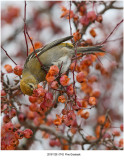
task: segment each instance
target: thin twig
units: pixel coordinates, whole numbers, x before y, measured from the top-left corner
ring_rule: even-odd
[[[71,1],[68,3],[70,4],[69,15],[69,20],[70,32],[71,37],[72,35],[72,30],[70,17],[71,7]]]
[[[75,90],[75,76],[74,72],[76,67],[77,61],[77,46],[76,43],[74,48],[75,50],[75,56],[76,58],[74,67],[72,72],[73,76],[73,87],[75,99],[75,106],[77,101],[77,96]]]
[[[76,100],[77,102],[76,97],[77,97],[75,91],[75,82],[74,75],[75,77],[74,72],[74,71],[76,67],[77,59],[75,61],[75,65],[72,73],[73,73],[73,87],[75,99],[75,106],[76,104]],[[69,21],[70,31],[71,36],[72,34],[72,30],[70,18],[71,6],[71,2],[70,0],[70,4],[69,15]],[[74,44],[73,40],[71,40],[73,44],[75,47],[74,46],[75,50],[75,57],[77,58],[77,49],[76,44]]]
[[[26,34],[27,27],[26,24],[26,5],[27,5],[25,0],[24,14],[24,33],[26,45],[27,51],[27,58],[28,56],[28,44]]]
[[[8,54],[6,50],[1,46],[1,47],[4,51],[6,54],[15,65],[17,65],[14,61]]]
[[[37,55],[35,48],[33,44],[33,42],[27,30],[26,21],[26,0],[25,3],[25,7],[24,20],[25,25],[24,26],[24,31],[26,43],[27,49],[27,56],[28,54],[28,45],[27,44],[26,33],[32,45],[35,55],[39,62],[42,68],[45,72],[47,75],[47,72],[44,67],[42,63]]]
[[[107,37],[101,44],[102,46],[104,44],[113,33],[117,28],[123,21],[123,18],[115,27],[112,31]]]

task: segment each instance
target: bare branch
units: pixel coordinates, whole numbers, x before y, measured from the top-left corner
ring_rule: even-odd
[[[9,58],[15,65],[17,65],[14,61],[8,54],[6,50],[1,46],[1,47]]]
[[[102,46],[104,44],[113,33],[117,28],[123,21],[123,18],[115,27],[112,31],[107,37],[101,44]]]

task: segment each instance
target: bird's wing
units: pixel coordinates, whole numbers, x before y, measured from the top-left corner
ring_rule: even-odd
[[[27,62],[35,56],[35,53],[37,53],[42,49],[36,49],[34,53],[34,51],[29,55],[28,56],[26,60],[25,64],[26,66]]]
[[[65,38],[58,39],[44,46],[43,48],[39,49],[36,50],[37,56],[39,56],[46,51],[51,48],[57,45],[70,39],[74,37],[73,36],[69,36],[67,37],[63,37]],[[28,56],[27,61],[28,61],[32,58],[36,57],[35,52],[33,52]]]

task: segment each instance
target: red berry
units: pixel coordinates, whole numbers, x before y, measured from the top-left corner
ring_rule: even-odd
[[[124,125],[122,123],[120,126],[120,130],[123,132]]]
[[[55,80],[55,76],[52,76],[49,71],[46,76],[46,81],[49,83],[53,82]]]
[[[13,70],[11,65],[8,64],[4,66],[5,70],[9,73],[11,73]]]
[[[10,145],[15,146],[17,146],[19,144],[19,140],[15,137],[13,137],[12,139],[11,137],[10,144]]]
[[[69,110],[68,113],[68,119],[70,115],[72,119],[75,119],[76,117],[76,115],[74,111],[73,110]]]
[[[50,67],[49,71],[50,75],[54,76],[58,74],[59,73],[59,69],[58,66],[54,65]]]
[[[79,72],[76,77],[76,80],[80,83],[82,83],[86,81],[86,80],[85,76],[83,72]]]
[[[27,117],[29,120],[33,120],[35,116],[35,112],[30,111],[27,113]]]
[[[61,144],[59,140],[57,138],[56,142],[56,146],[58,146],[58,148]]]
[[[73,36],[75,42],[80,40],[81,38],[81,33],[80,35],[79,30],[78,30],[74,33],[73,34],[74,38]]]
[[[22,113],[19,113],[18,117],[19,121],[24,122],[26,120],[26,116]]]
[[[11,118],[15,117],[17,113],[16,110],[17,109],[12,108],[10,112],[9,113]]]
[[[37,97],[31,96],[29,96],[29,100],[31,103],[35,103],[37,101]]]
[[[40,126],[40,125],[43,121],[41,117],[38,116],[34,118],[36,119],[33,120],[34,125],[36,126]]]
[[[37,110],[37,104],[33,103],[29,106],[29,109],[34,112],[35,111]]]
[[[101,93],[99,92],[101,91],[94,91],[92,95],[92,96],[97,97],[99,97]]]
[[[45,103],[44,102],[40,104],[40,109],[43,110],[46,108]]]
[[[75,66],[75,62],[72,62],[70,66],[70,70],[73,71],[75,69],[76,71],[77,67],[77,63]]]
[[[122,137],[119,141],[119,147],[124,147],[124,139]]]
[[[67,92],[69,95],[73,95],[74,91],[73,86],[71,83],[68,87],[67,85]]]
[[[69,79],[67,75],[63,75],[60,79],[60,82],[62,86],[67,86],[70,80],[70,77]]]
[[[67,114],[67,110],[65,109],[63,109],[62,112],[63,115],[66,115]]]
[[[3,109],[5,114],[9,113],[9,108],[7,104],[4,104],[2,107],[2,111]]]
[[[31,129],[25,129],[24,132],[24,137],[27,138],[31,138],[33,135],[33,133]]]
[[[14,67],[14,73],[19,76],[23,75],[22,74],[23,68],[21,66],[17,65]]]
[[[3,118],[3,122],[7,123],[11,120],[10,119],[9,115],[5,115]]]
[[[86,112],[82,112],[81,117],[85,119],[88,119],[89,117],[89,112],[87,110]]]
[[[1,90],[1,96],[6,96],[6,92],[3,90]]]
[[[58,97],[58,102],[65,103],[66,101],[66,97],[63,95],[62,95]]]
[[[45,106],[49,107],[52,106],[53,96],[53,94],[51,93],[46,93],[45,99],[44,104],[45,102]]]
[[[90,33],[92,37],[96,37],[97,35],[95,30],[94,29],[93,27],[90,31]]]
[[[81,103],[83,108],[87,108],[88,102],[84,100],[83,99]]]
[[[46,94],[45,99],[49,99],[53,100],[53,94],[49,92],[47,93]]]
[[[18,130],[14,133],[16,138],[18,139],[22,139],[24,136],[24,135],[23,131],[19,130]]]
[[[79,72],[76,77],[76,80],[80,83],[87,81],[86,80],[85,76],[83,72]]]
[[[113,136],[120,136],[120,132],[117,130],[115,130],[112,132]]]
[[[50,140],[49,144],[52,148],[53,147],[56,145],[56,141],[52,139],[53,140]]]
[[[83,16],[80,20],[80,22],[83,26],[87,26],[89,23],[89,18],[88,20],[87,16]]]
[[[87,13],[87,18],[92,22],[96,20],[96,13],[93,11],[91,11]]]
[[[14,126],[11,122],[7,123],[6,122],[5,126],[4,126],[6,131],[13,132]]]
[[[37,88],[39,89],[35,89],[33,92],[36,97],[44,97],[46,93],[46,91],[42,88]]]
[[[90,97],[89,100],[89,104],[92,105],[96,105],[96,98],[94,97]]]
[[[5,149],[3,150],[15,150],[15,147],[12,145],[7,145]]]
[[[53,81],[51,84],[51,88],[54,89],[58,89],[58,82],[57,81]]]

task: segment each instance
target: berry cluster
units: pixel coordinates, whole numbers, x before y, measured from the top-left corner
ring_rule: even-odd
[[[12,73],[13,71],[15,75],[21,76],[22,75],[22,71],[23,69],[20,65],[16,65],[14,68],[14,70],[11,65],[7,64],[4,66],[4,67],[7,72],[8,73]]]
[[[2,126],[1,131],[1,149],[4,150],[15,150],[19,144],[19,140],[23,138],[27,138],[27,139],[32,137],[33,135],[33,133],[31,129],[25,129],[24,131],[20,130],[21,126],[20,124],[12,124],[11,122],[7,122],[9,123],[6,123]]]

